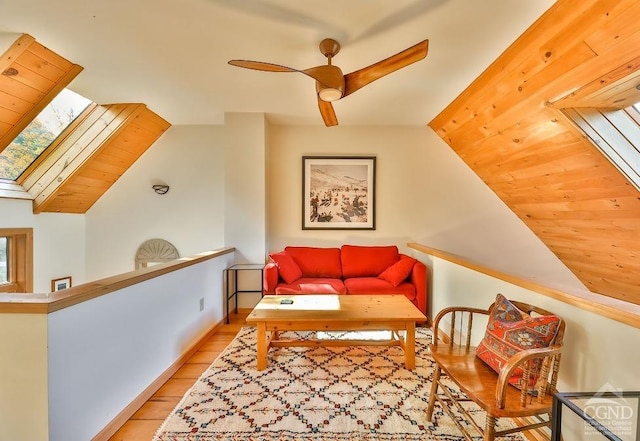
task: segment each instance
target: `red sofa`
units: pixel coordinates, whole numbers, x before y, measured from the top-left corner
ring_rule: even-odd
[[[340,248],[298,247],[289,246],[280,252],[270,254],[270,260],[264,269],[264,294],[340,294],[344,295],[371,294],[403,294],[409,299],[426,315],[427,311],[427,275],[426,266],[421,262],[399,252],[397,246],[366,246],[344,245]]]

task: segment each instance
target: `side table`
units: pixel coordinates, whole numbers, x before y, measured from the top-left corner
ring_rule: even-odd
[[[562,411],[564,406],[582,419],[595,431],[597,430],[606,440],[619,441],[626,439],[639,439],[640,421],[640,391],[620,391],[614,392],[608,391],[600,392],[574,392],[564,393],[556,392],[553,397],[552,423],[551,441],[562,441]],[[584,439],[590,438],[585,425]]]
[[[226,322],[228,325],[230,311],[229,307],[231,299],[235,298],[235,312],[237,315],[238,307],[238,295],[241,293],[259,293],[264,296],[262,285],[264,276],[264,270],[265,264],[235,264],[229,267],[224,270],[224,277],[226,288]],[[238,286],[238,272],[242,271],[260,271],[260,287],[255,289],[248,289],[240,290]],[[230,283],[230,272],[233,279],[233,287]]]

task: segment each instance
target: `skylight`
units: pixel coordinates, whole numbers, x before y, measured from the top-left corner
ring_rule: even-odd
[[[640,190],[640,103],[623,109],[606,109],[582,108],[566,109],[565,112],[584,132],[593,142],[598,149]]]
[[[0,153],[0,178],[11,180],[15,181],[91,103],[91,101],[68,89],[63,89],[52,101],[11,143],[7,148]]]

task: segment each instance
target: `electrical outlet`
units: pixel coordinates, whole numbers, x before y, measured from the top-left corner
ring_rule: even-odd
[[[202,311],[204,310],[204,297],[200,298],[199,307],[201,312]]]

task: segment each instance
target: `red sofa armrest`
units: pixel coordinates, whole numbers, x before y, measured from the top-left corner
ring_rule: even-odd
[[[264,269],[263,276],[263,290],[264,294],[275,294],[275,290],[279,280],[279,272],[278,268],[275,263],[271,261],[266,264]]]
[[[410,275],[410,279],[416,290],[416,298],[418,307],[428,318],[427,305],[427,269],[425,264],[417,260],[413,267]]]

